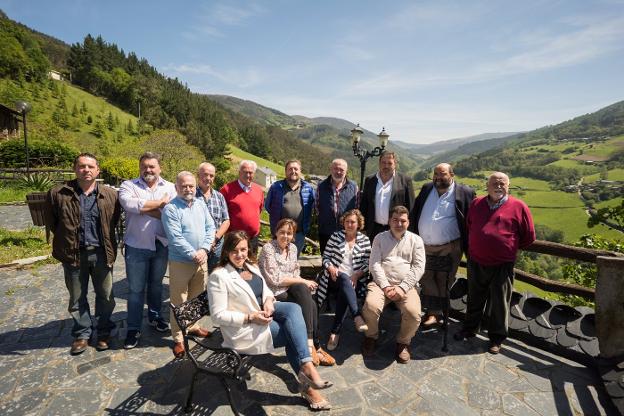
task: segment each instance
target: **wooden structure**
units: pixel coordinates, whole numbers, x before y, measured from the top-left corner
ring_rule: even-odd
[[[13,109],[0,104],[0,140],[4,139],[15,138],[19,137],[19,124],[21,120],[21,114]]]
[[[36,226],[45,226],[46,238],[46,242],[49,242],[50,236],[50,229],[45,220],[45,203],[47,192],[34,192],[27,195],[26,196],[27,203],[28,205],[33,223]]]

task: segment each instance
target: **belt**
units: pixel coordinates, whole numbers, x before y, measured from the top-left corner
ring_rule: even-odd
[[[426,244],[426,246],[433,247],[438,247],[447,245],[455,242],[459,240],[459,237],[458,239],[452,240],[442,244]]]
[[[89,251],[93,251],[99,248],[99,246],[88,245],[90,246],[85,246],[81,247],[82,250]]]

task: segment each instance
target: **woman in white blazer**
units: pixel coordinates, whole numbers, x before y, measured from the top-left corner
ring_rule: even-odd
[[[211,316],[214,323],[220,327],[224,339],[223,346],[234,349],[240,353],[254,355],[270,353],[280,347],[286,347],[286,355],[300,383],[300,393],[308,402],[312,410],[326,410],[331,408],[329,402],[316,390],[330,387],[332,383],[322,380],[313,364],[307,342],[306,328],[301,309],[298,304],[287,302],[276,302],[273,294],[262,277],[259,269],[248,260],[249,239],[246,233],[241,231],[227,233],[224,240],[219,266],[208,278],[208,293]]]

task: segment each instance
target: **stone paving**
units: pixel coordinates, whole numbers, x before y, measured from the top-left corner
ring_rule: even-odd
[[[21,230],[33,226],[32,219],[27,204],[21,205],[0,205],[0,228],[3,228],[11,230]]]
[[[92,347],[76,358],[69,355],[71,322],[66,311],[67,294],[59,264],[45,264],[20,270],[0,270],[0,415],[106,415],[181,414],[191,365],[187,360],[173,360],[170,336],[146,328],[138,348],[124,351],[127,286],[121,257],[115,267],[114,286],[117,305],[113,316],[118,326],[110,351],[98,352]],[[578,415],[616,414],[595,372],[581,365],[510,339],[500,355],[486,354],[487,342],[481,337],[464,342],[449,341],[449,354],[441,353],[442,334],[437,332],[418,333],[412,344],[412,359],[406,366],[393,362],[394,336],[397,330],[398,312],[386,311],[382,318],[382,326],[388,329],[380,337],[377,359],[364,361],[359,353],[360,334],[356,333],[351,322],[346,322],[340,345],[334,355],[338,362],[338,366],[320,368],[321,375],[336,384],[324,392],[333,405],[332,414],[341,415]],[[286,415],[309,414],[304,402],[297,394],[296,382],[283,353],[256,361],[248,391],[235,394],[239,407],[246,415]],[[216,380],[203,377],[196,385],[194,414],[231,415],[224,391]],[[321,318],[321,327],[328,330],[332,316],[324,313]],[[451,324],[451,333],[458,329],[458,323]],[[89,296],[93,308],[93,294]]]

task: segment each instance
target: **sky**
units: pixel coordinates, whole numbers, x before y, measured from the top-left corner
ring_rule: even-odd
[[[221,1],[107,0],[0,0],[0,8],[12,19],[71,44],[82,41],[89,33],[145,58],[162,73],[186,83],[193,92],[230,95],[250,100],[292,115],[339,117],[378,133],[385,126],[390,138],[415,143],[425,143],[489,132],[525,131],[560,122],[594,111],[624,99],[624,0],[423,1],[313,0]]]

